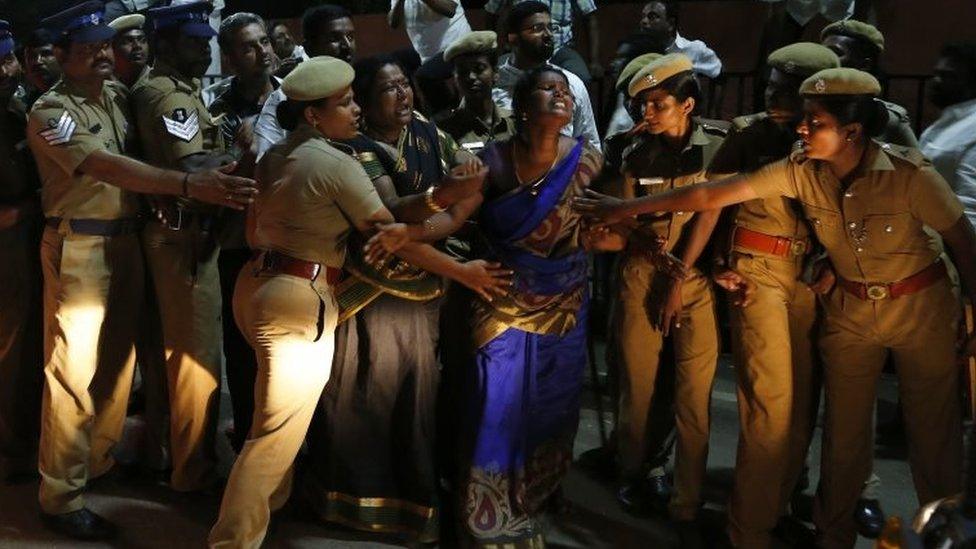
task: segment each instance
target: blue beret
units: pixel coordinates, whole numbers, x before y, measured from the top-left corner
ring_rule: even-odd
[[[61,39],[77,43],[89,43],[107,40],[113,37],[115,33],[114,29],[108,26],[104,18],[104,8],[103,3],[97,0],[90,0],[44,19],[40,22],[40,26],[49,30],[54,36],[55,42]]]
[[[14,50],[14,40],[11,32],[11,28],[9,22],[0,19],[0,57],[6,56]]]
[[[147,10],[147,14],[152,22],[153,30],[158,31],[169,28],[178,28],[181,33],[187,36],[210,38],[217,35],[217,31],[212,28],[209,23],[209,16],[214,7],[207,0]]]

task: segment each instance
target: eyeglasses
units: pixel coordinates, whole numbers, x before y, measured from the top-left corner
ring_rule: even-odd
[[[559,25],[552,23],[547,24],[543,23],[537,23],[537,24],[522,28],[519,32],[530,32],[534,34],[541,33],[548,29],[551,33],[555,33],[560,29]]]

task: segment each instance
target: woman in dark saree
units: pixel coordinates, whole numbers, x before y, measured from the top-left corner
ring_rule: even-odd
[[[303,491],[316,513],[323,519],[362,530],[394,534],[410,541],[430,542],[439,538],[437,479],[434,454],[435,406],[440,372],[437,357],[439,311],[444,283],[437,277],[397,261],[382,269],[373,269],[358,253],[351,253],[345,268],[352,274],[337,287],[341,324],[337,332],[333,376],[324,392],[308,436],[309,454]],[[362,103],[366,133],[343,143],[365,168],[384,202],[398,218],[424,223],[422,231],[433,237],[451,233],[459,210],[470,212],[473,207],[458,203],[458,196],[478,190],[484,171],[470,153],[459,152],[451,140],[412,110],[412,91],[399,66],[390,58],[371,58],[357,64],[353,89]],[[444,255],[443,262],[466,286],[508,286],[504,271],[482,261],[459,263]],[[448,167],[468,161],[453,171]]]
[[[600,247],[603,233],[588,231],[571,207],[574,198],[581,195],[602,164],[601,154],[584,141],[560,136],[560,130],[571,116],[574,101],[565,78],[560,71],[544,67],[526,73],[515,86],[513,107],[518,134],[508,141],[491,143],[481,154],[489,171],[478,221],[490,258],[515,272],[508,294],[491,300],[474,299],[471,326],[476,353],[462,375],[459,389],[460,417],[460,516],[463,546],[501,545],[515,547],[540,547],[544,540],[536,519],[545,501],[556,491],[572,459],[572,445],[577,426],[583,375],[587,361],[587,248]]]

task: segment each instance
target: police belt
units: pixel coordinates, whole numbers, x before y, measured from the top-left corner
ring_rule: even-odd
[[[168,217],[156,218],[156,221],[165,227],[170,230],[177,231],[183,230],[195,225],[203,232],[208,232],[214,225],[215,218],[214,214],[197,211],[179,206],[175,206],[171,209],[176,212],[175,219],[169,219]]]
[[[756,231],[740,226],[734,226],[733,231],[733,246],[749,250],[781,257],[801,256],[806,254],[811,249],[808,239],[797,239],[771,235]]]
[[[255,274],[264,273],[289,275],[314,281],[324,274],[326,282],[331,286],[335,286],[342,278],[342,270],[306,260],[299,259],[277,251],[265,250],[255,250],[252,255],[252,261],[258,261],[259,265]]]
[[[943,261],[939,259],[931,265],[912,275],[899,281],[888,283],[877,283],[873,282],[865,283],[851,281],[838,276],[837,283],[843,290],[863,300],[870,300],[874,301],[886,299],[893,299],[898,297],[915,293],[920,291],[947,277],[948,271]]]
[[[72,233],[95,236],[111,237],[135,233],[139,231],[143,224],[140,218],[128,218],[108,220],[81,218],[83,219],[67,219],[68,227]],[[48,217],[44,223],[49,227],[59,229],[65,220],[59,217]]]

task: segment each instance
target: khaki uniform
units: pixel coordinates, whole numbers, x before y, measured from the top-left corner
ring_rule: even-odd
[[[888,120],[885,128],[882,133],[878,138],[882,142],[909,147],[918,148],[919,144],[912,128],[910,119],[907,110],[903,107],[897,104],[887,101],[882,101],[882,103],[888,111]]]
[[[169,227],[154,219],[146,226],[143,236],[144,250],[158,300],[165,350],[170,406],[170,440],[173,471],[171,485],[177,491],[190,491],[204,488],[215,478],[215,438],[219,397],[221,353],[221,299],[217,263],[218,247],[213,232],[213,221],[218,209],[188,200],[168,198],[159,199],[168,205]],[[180,170],[180,160],[193,154],[220,153],[224,147],[218,125],[202,103],[199,80],[185,78],[163,63],[159,63],[132,90],[132,100],[144,157],[151,165]]]
[[[863,484],[872,470],[873,416],[877,379],[890,352],[897,370],[909,442],[909,457],[920,504],[956,493],[961,489],[962,461],[962,428],[954,345],[960,306],[957,290],[947,276],[922,290],[895,298],[861,299],[837,286],[826,301],[819,345],[823,357],[826,404],[825,433],[821,478],[814,516],[824,547],[851,547],[856,537],[853,512]],[[916,149],[871,142],[855,180],[846,189],[820,162],[804,160],[799,154],[759,170],[747,180],[759,196],[788,196],[801,201],[807,221],[827,250],[838,277],[861,283],[887,283],[902,280],[929,267],[940,258],[941,243],[924,231],[924,225],[941,232],[952,226],[962,215],[962,207],[950,188]]]
[[[451,136],[460,147],[475,154],[479,152],[492,141],[509,139],[515,132],[515,124],[510,110],[495,107],[491,120],[488,124],[470,113],[465,107],[462,99],[461,105],[442,116],[435,118],[435,122],[438,128]]]
[[[619,337],[621,373],[618,437],[621,465],[625,477],[640,477],[648,448],[648,417],[660,364],[659,357],[664,341],[663,334],[652,326],[647,307],[648,301],[665,299],[666,275],[657,273],[648,253],[648,245],[658,236],[666,239],[665,251],[679,250],[685,224],[693,218],[692,212],[674,212],[639,217],[620,263],[620,292],[613,325]],[[680,314],[680,328],[674,330],[676,380],[675,407],[677,446],[674,471],[675,493],[669,505],[672,518],[689,521],[697,514],[705,472],[709,431],[709,402],[719,349],[712,290],[708,278],[693,269],[693,275],[682,284],[683,309]],[[695,122],[689,142],[679,155],[668,154],[657,136],[641,137],[623,153],[624,197],[653,194],[705,181],[705,169],[721,142],[720,133]]]
[[[0,206],[18,206],[26,213],[16,225],[0,229],[0,310],[0,481],[10,475],[35,472],[42,380],[41,278],[37,252],[40,234],[38,180],[26,139],[26,108],[20,98],[12,97],[7,108],[0,115]]]
[[[42,208],[49,221],[41,242],[41,260],[44,279],[45,373],[39,458],[41,476],[40,501],[43,512],[54,514],[71,512],[84,507],[82,493],[88,479],[104,473],[114,464],[110,452],[122,434],[135,357],[133,344],[143,289],[143,263],[134,220],[139,206],[133,194],[78,172],[77,168],[92,152],[103,150],[124,155],[131,126],[124,89],[111,82],[105,83],[100,101],[90,101],[63,79],[37,101],[30,114],[27,133],[42,181]],[[93,234],[92,225],[103,225],[110,220],[129,220],[111,236]]]
[[[290,494],[293,462],[303,442],[323,388],[330,376],[338,311],[333,288],[326,283],[325,267],[339,268],[344,263],[346,239],[355,222],[365,220],[384,207],[372,183],[357,160],[330,145],[317,131],[303,124],[282,143],[269,150],[257,168],[261,191],[252,209],[255,229],[248,242],[255,250],[271,250],[321,265],[324,272],[313,281],[289,275],[261,272],[262,258],[253,259],[240,273],[234,296],[234,316],[246,339],[255,348],[258,364],[254,421],[250,434],[231,472],[218,519],[209,536],[210,547],[258,548],[266,534],[270,512],[282,507]]]
[[[815,294],[800,279],[811,235],[799,205],[791,199],[774,196],[743,203],[735,207],[732,233],[739,227],[807,244],[797,246],[786,256],[764,253],[751,248],[732,246],[731,235],[724,239],[728,244],[728,267],[754,283],[753,303],[745,307],[730,306],[730,322],[732,346],[738,379],[737,397],[740,426],[734,485],[729,507],[729,535],[735,545],[741,547],[770,547],[770,533],[781,515],[803,466],[811,432],[814,362],[813,333],[817,312]],[[735,119],[732,132],[712,160],[709,171],[714,174],[750,173],[771,162],[787,157],[797,136],[791,128],[782,128],[761,113]]]

